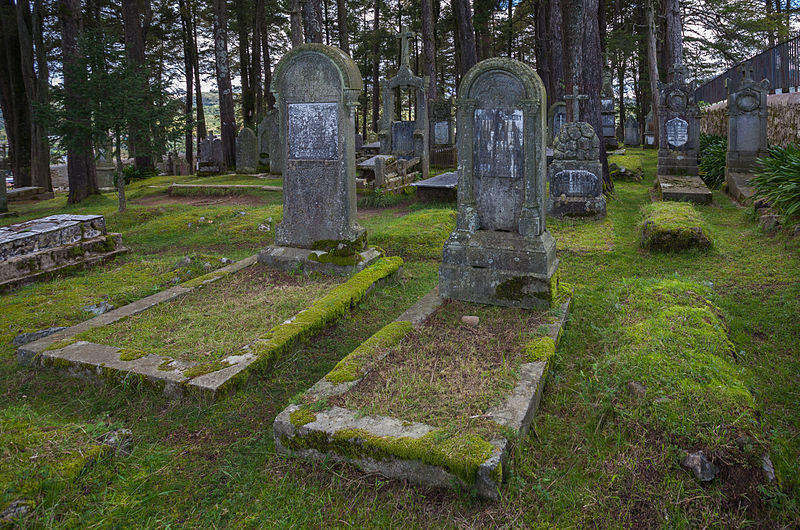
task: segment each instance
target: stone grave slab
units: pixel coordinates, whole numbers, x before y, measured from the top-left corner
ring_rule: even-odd
[[[17,188],[7,189],[6,194],[7,200],[8,202],[31,201],[46,200],[54,198],[54,193],[46,191],[43,187],[26,186]]]
[[[659,175],[656,180],[656,189],[661,200],[670,201],[686,201],[698,204],[710,204],[712,200],[712,194],[700,177],[696,176]]]
[[[59,214],[6,226],[0,228],[0,290],[6,290],[52,274],[68,267],[84,268],[102,262],[128,250],[122,246],[120,234],[107,234],[103,215]]]
[[[423,202],[456,202],[457,196],[458,172],[452,171],[435,176],[412,184],[417,190],[417,199]]]
[[[659,119],[659,148],[657,173],[660,175],[699,176],[698,162],[700,121],[700,109],[694,98],[694,88],[686,80],[686,69],[679,63],[672,69],[673,81],[666,84],[660,84],[660,90],[658,107]]]
[[[624,142],[626,146],[636,146],[640,145],[639,128],[639,123],[634,116],[631,115],[626,119],[624,131]]]

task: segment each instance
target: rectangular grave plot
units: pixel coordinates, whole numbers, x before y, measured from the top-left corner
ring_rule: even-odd
[[[300,160],[338,160],[338,103],[289,103],[288,108],[288,129],[287,138],[289,159]]]
[[[78,340],[115,347],[129,351],[160,355],[188,363],[213,362],[231,355],[240,354],[242,348],[278,325],[305,309],[335,286],[343,282],[344,278],[327,277],[315,279],[303,276],[293,276],[259,265],[251,265],[227,277],[193,291],[185,295],[109,325],[95,328],[76,336]]]
[[[476,177],[505,178],[521,178],[524,174],[523,113],[518,109],[476,109],[474,116],[473,172]]]

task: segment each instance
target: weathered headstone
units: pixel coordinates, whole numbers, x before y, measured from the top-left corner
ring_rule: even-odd
[[[700,111],[694,99],[694,89],[686,81],[686,69],[678,62],[673,69],[673,81],[666,84],[660,83],[660,89],[658,113],[659,125],[659,143],[657,188],[663,200],[688,200],[699,203],[710,203],[711,193],[700,178],[698,166]]]
[[[285,157],[283,196],[283,218],[276,230],[275,245],[259,253],[259,261],[267,265],[284,269],[301,269],[333,273],[348,273],[361,268],[379,255],[372,248],[365,251],[366,233],[356,220],[354,113],[363,84],[358,68],[349,56],[337,48],[321,44],[305,44],[294,48],[282,57],[275,70],[271,87],[277,103],[282,151]]]
[[[551,104],[548,114],[548,146],[552,146],[554,139],[557,137],[561,127],[567,122],[566,103],[561,101]]]
[[[629,115],[625,122],[624,135],[624,143],[628,146],[639,146],[640,144],[639,122],[633,115]]]
[[[457,141],[459,166],[457,227],[445,244],[440,270],[439,293],[445,298],[516,307],[549,307],[557,285],[555,241],[545,228],[545,193],[547,118],[546,94],[541,80],[529,65],[507,58],[491,58],[478,63],[465,76],[460,84],[457,103],[459,130]]]
[[[549,168],[549,190],[548,213],[555,217],[603,218],[606,213],[606,201],[603,194],[602,177],[602,166],[599,160],[599,149],[600,141],[591,125],[584,122],[571,122],[564,125],[554,143],[554,156]]]
[[[252,174],[257,172],[258,158],[258,140],[255,134],[251,129],[244,127],[237,136],[236,145],[236,172],[242,174]]]
[[[98,146],[98,154],[96,162],[96,175],[98,188],[103,189],[110,189],[115,188],[114,181],[114,174],[116,170],[114,163],[110,160],[111,156],[111,148],[109,144]]]
[[[267,122],[267,129],[270,140],[269,145],[269,172],[275,174],[282,174],[284,170],[284,140],[281,136],[280,123],[280,119],[278,110],[277,108],[267,112],[265,119]]]
[[[613,96],[609,97],[605,96],[600,99],[601,106],[602,137],[607,150],[615,150],[618,146],[618,142],[616,136],[616,115],[615,102]]]
[[[427,91],[428,79],[416,76],[411,71],[409,64],[409,39],[415,34],[402,28],[400,35],[402,42],[401,64],[396,76],[381,83],[383,104],[380,129],[378,133],[381,144],[381,154],[388,154],[408,159],[419,158],[419,169],[423,179],[428,177],[429,167],[429,145],[428,136],[429,132]],[[396,92],[407,93],[412,90],[415,94],[414,121],[403,121],[401,116],[395,116],[395,102]]]
[[[259,169],[268,167],[269,163],[270,146],[269,119],[265,116],[259,124],[257,128],[259,157],[258,160]]]
[[[742,70],[742,78],[737,86],[728,85],[728,146],[726,158],[726,182],[728,192],[740,201],[752,197],[754,191],[750,184],[750,179],[756,166],[756,160],[768,155],[767,136],[767,96],[769,88],[769,81],[765,79],[758,83],[752,77],[752,70],[747,64]]]
[[[219,173],[222,169],[222,144],[220,139],[214,137],[212,132],[206,138],[200,141],[198,151],[198,175],[205,175]]]
[[[655,129],[652,108],[646,116],[645,121],[644,143],[643,147],[646,149],[656,147],[655,136]]]
[[[455,131],[455,126],[452,113],[452,106],[450,100],[446,99],[435,99],[430,102],[431,116],[430,115],[432,135],[430,150],[430,166],[446,168],[455,166],[456,162]]]

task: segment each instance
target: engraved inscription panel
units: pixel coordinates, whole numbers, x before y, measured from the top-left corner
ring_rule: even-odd
[[[665,125],[668,143],[675,147],[680,147],[686,144],[688,140],[688,123],[684,120],[677,117],[667,121]]]
[[[287,138],[289,159],[298,160],[338,160],[338,103],[289,103],[288,108],[288,127]]]
[[[523,176],[523,111],[518,109],[475,109],[474,119],[473,170],[476,177],[510,178],[515,179]]]
[[[567,197],[598,197],[602,192],[600,180],[596,175],[586,170],[570,169],[566,169],[557,172],[553,177],[550,184],[550,195],[556,197],[563,195]]]
[[[450,140],[449,129],[449,122],[445,121],[439,121],[434,124],[434,141],[435,145],[445,145],[449,144]]]

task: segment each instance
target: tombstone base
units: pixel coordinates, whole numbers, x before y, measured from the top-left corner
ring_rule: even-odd
[[[7,218],[16,217],[19,215],[18,212],[14,211],[8,211],[4,212],[0,212],[0,219]]]
[[[563,195],[559,197],[550,197],[548,200],[548,215],[558,218],[566,218],[601,219],[606,216],[606,201],[603,195],[594,198],[578,197],[567,197]]]
[[[303,248],[280,246],[269,246],[258,254],[259,263],[272,268],[287,272],[301,271],[307,274],[314,272],[335,276],[349,276],[364,269],[381,257],[381,253],[373,248],[369,248],[352,256],[345,257],[331,256],[323,251],[317,251]]]
[[[553,237],[546,231],[539,237],[527,238],[517,233],[480,230],[475,232],[456,230],[444,245],[442,263],[440,267],[439,292],[442,297],[485,304],[525,308],[549,308],[556,291],[558,261]]]
[[[749,173],[731,172],[727,172],[726,185],[728,194],[737,200],[743,202],[747,201],[755,195],[755,190],[750,184],[750,180],[753,175]]]
[[[710,204],[712,200],[712,194],[700,177],[687,175],[683,176],[663,175],[658,175],[655,185],[657,191],[661,199],[665,201],[686,201],[698,204]]]
[[[657,169],[659,175],[684,176],[699,176],[699,170],[697,162],[697,157],[685,156],[670,154],[666,155],[659,153]]]

